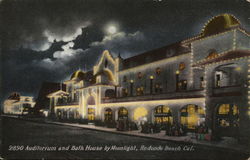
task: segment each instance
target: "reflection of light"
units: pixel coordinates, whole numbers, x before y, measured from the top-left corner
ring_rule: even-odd
[[[150,76],[150,79],[154,79],[154,76]]]
[[[179,74],[180,73],[178,69],[176,72],[176,74]]]

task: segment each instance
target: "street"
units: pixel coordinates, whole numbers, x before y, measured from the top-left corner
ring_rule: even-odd
[[[250,156],[244,153],[199,145],[187,144],[183,144],[146,138],[136,137],[91,130],[74,127],[33,122],[10,118],[5,117],[1,117],[2,127],[2,152],[1,157],[8,159],[89,159],[165,159],[202,159],[207,160],[222,159],[245,160]]]

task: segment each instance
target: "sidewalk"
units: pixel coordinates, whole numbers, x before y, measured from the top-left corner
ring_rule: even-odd
[[[237,140],[233,138],[229,137],[223,137],[223,140],[219,141],[212,141],[198,140],[190,136],[182,136],[178,137],[174,136],[169,136],[165,135],[165,131],[161,131],[160,133],[146,134],[141,132],[137,130],[133,131],[117,131],[116,128],[110,128],[97,126],[89,124],[68,123],[62,122],[58,122],[47,120],[41,120],[30,118],[21,118],[21,120],[25,120],[35,122],[52,124],[68,126],[81,128],[86,129],[99,131],[103,132],[107,132],[115,134],[121,134],[131,136],[135,136],[139,137],[155,139],[159,140],[163,140],[172,142],[177,143],[190,145],[194,144],[206,146],[210,147],[214,147],[220,149],[228,149],[247,153],[249,154],[250,153],[250,149],[246,146],[240,144],[239,145]],[[4,115],[4,116],[12,118],[16,118],[20,119],[16,116],[8,116]]]
[[[205,141],[195,139],[190,136],[182,136],[178,137],[174,136],[169,136],[165,135],[165,131],[161,131],[160,133],[146,134],[141,132],[137,130],[133,131],[117,131],[116,128],[112,128],[102,127],[97,126],[88,124],[66,123],[49,121],[45,121],[45,123],[61,125],[77,127],[87,129],[100,131],[126,135],[132,136],[136,136],[145,138],[149,138],[161,140],[171,141],[177,143],[183,143],[188,145],[193,144],[203,145],[212,147],[216,147],[222,149],[229,149],[248,153],[250,152],[248,147],[243,145],[238,144],[237,140],[233,138],[229,137],[223,137],[223,140],[219,141]]]

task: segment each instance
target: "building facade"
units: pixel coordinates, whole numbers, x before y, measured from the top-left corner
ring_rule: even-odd
[[[30,109],[34,107],[35,103],[33,97],[29,96],[19,96],[21,95],[17,93],[13,93],[4,101],[4,105],[3,110],[4,114],[21,115],[27,115]]]
[[[97,64],[93,66],[93,70],[86,72],[79,70],[73,73],[70,80],[63,82],[66,86],[66,91],[60,90],[48,95],[50,99],[50,114],[60,119],[86,119],[90,121],[99,120],[106,122],[130,121],[140,124],[147,122],[161,124],[181,124],[191,131],[194,131],[197,126],[205,123],[213,133],[222,136],[234,136],[241,137],[248,140],[250,111],[249,105],[250,81],[249,82],[250,74],[250,35],[245,29],[241,28],[240,21],[232,15],[228,14],[223,14],[212,18],[207,22],[199,35],[164,47],[140,54],[136,56],[124,59],[119,56],[115,58],[107,50],[103,52]]]

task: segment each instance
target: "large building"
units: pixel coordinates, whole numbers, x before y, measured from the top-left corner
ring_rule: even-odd
[[[241,27],[240,21],[232,15],[228,14],[223,14],[212,18],[207,22],[199,35],[161,48],[140,54],[136,56],[124,59],[119,56],[114,58],[110,52],[106,50],[102,54],[97,64],[93,66],[93,70],[87,72],[79,70],[72,74],[71,79],[64,82],[67,91],[59,90],[48,95],[50,99],[50,114],[55,116],[59,119],[86,119],[90,121],[99,120],[106,122],[116,121],[131,121],[138,124],[146,122],[162,124],[181,124],[191,131],[201,124],[205,123],[213,133],[222,136],[236,136],[249,141],[250,97],[250,42],[249,33]]]
[[[47,116],[47,113],[49,110],[50,99],[46,96],[49,94],[61,89],[64,90],[65,90],[65,85],[59,84],[61,83],[47,82],[43,82],[40,89],[39,90],[38,95],[36,101],[36,105],[35,103],[34,110],[36,115],[41,115],[41,113],[46,116]]]
[[[24,115],[28,114],[28,113],[30,109],[34,108],[35,103],[33,97],[29,96],[20,96],[20,94],[15,92],[16,93],[12,93],[4,102],[4,105],[3,110],[4,114],[20,115]]]

